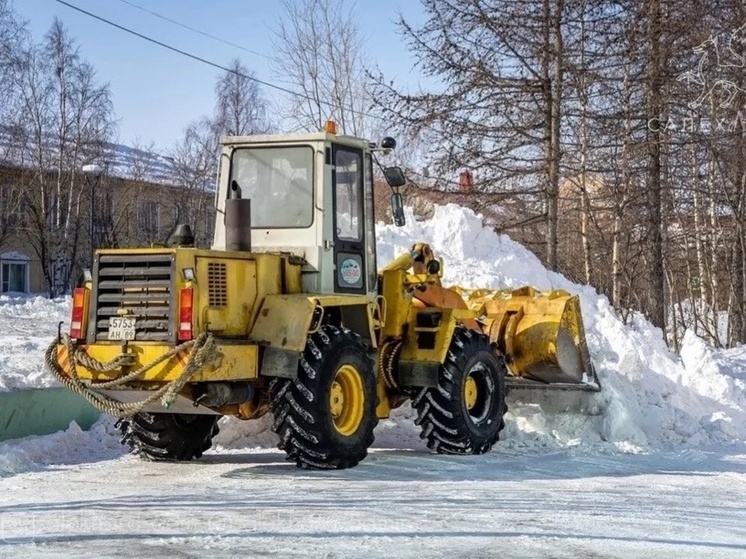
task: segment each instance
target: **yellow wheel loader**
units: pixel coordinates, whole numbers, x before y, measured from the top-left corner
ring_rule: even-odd
[[[466,291],[442,286],[442,264],[428,245],[414,242],[411,250],[377,270],[373,207],[373,181],[376,152],[388,153],[396,143],[387,137],[379,145],[328,130],[311,134],[223,138],[216,202],[217,220],[212,250],[194,248],[190,228],[180,227],[168,248],[99,250],[83,284],[74,291],[70,332],[53,341],[46,353],[47,364],[58,380],[103,411],[117,417],[124,443],[143,458],[154,460],[191,460],[209,447],[220,417],[228,414],[249,421],[271,412],[280,447],[300,468],[351,468],[366,456],[378,420],[410,400],[428,447],[440,453],[481,454],[493,447],[504,424],[506,386],[600,389],[586,346],[578,299],[563,292],[541,293],[528,288],[511,292]],[[396,224],[403,225],[402,199],[398,189],[405,181],[400,168],[387,167],[382,170],[392,189],[392,203]]]

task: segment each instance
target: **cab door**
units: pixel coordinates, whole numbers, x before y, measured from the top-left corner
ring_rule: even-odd
[[[336,144],[332,145],[332,178],[334,225],[335,292],[366,294],[366,249],[363,182],[363,153],[361,149]]]

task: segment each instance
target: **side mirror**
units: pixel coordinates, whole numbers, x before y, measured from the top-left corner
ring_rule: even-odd
[[[402,186],[406,184],[406,179],[402,170],[400,167],[387,167],[383,169],[383,173],[386,180],[390,187],[394,188]]]
[[[399,192],[392,194],[391,199],[392,214],[393,216],[394,222],[397,227],[403,227],[406,223],[404,212],[402,196]]]

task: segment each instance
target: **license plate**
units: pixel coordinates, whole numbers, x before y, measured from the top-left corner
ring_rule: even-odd
[[[135,328],[136,320],[135,318],[115,317],[109,317],[108,340],[135,340]]]

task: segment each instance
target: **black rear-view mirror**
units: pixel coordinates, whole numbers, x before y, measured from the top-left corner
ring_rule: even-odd
[[[406,223],[404,212],[402,196],[399,192],[392,194],[391,199],[391,203],[393,219],[396,226],[401,227],[405,225]]]
[[[400,167],[396,166],[394,167],[387,167],[383,169],[384,176],[386,180],[390,187],[395,188],[405,185],[406,181],[405,175]]]

